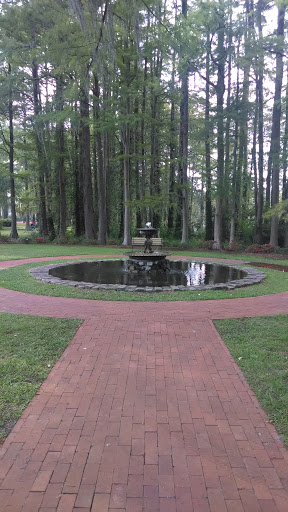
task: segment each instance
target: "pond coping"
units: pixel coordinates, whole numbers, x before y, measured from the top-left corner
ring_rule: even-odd
[[[149,286],[142,287],[134,285],[106,284],[99,284],[90,282],[66,280],[50,275],[51,269],[74,264],[79,264],[92,260],[85,260],[53,264],[47,265],[40,267],[30,269],[30,274],[35,278],[45,283],[54,284],[65,286],[70,286],[81,289],[102,290],[108,290],[134,292],[143,292],[184,291],[223,290],[231,290],[242,287],[261,283],[266,278],[266,274],[256,269],[257,268],[239,266],[235,264],[223,263],[218,263],[212,260],[198,260],[195,262],[204,264],[217,264],[223,266],[228,266],[245,272],[245,277],[241,279],[229,281],[226,283],[219,283],[212,285],[189,286],[179,285],[149,287]],[[120,260],[118,258],[112,259],[99,259],[91,261],[103,262]],[[181,259],[181,261],[194,262],[193,258]],[[168,261],[180,261],[172,259]]]

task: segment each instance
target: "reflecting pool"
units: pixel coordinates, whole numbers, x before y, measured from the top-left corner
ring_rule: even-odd
[[[49,275],[65,280],[102,284],[150,287],[177,286],[195,287],[206,285],[213,285],[241,279],[246,276],[246,272],[239,269],[219,264],[188,261],[169,261],[169,268],[164,272],[160,272],[152,269],[149,271],[130,271],[128,260],[116,260],[110,261],[104,261],[82,262],[58,266],[49,270]]]

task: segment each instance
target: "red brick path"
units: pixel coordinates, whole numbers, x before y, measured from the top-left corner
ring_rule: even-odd
[[[4,444],[0,468],[0,512],[274,512],[288,512],[288,454],[213,325],[212,319],[282,313],[288,313],[288,293],[255,298],[214,301],[154,303],[126,302],[107,302],[38,296],[0,289],[0,311],[53,316],[84,318],[83,324]]]

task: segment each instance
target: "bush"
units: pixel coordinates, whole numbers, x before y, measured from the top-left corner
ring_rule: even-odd
[[[123,238],[122,240],[117,238],[111,238],[113,237],[109,238],[108,237],[107,244],[108,245],[114,245],[118,246],[122,244]]]
[[[245,251],[245,252],[256,253],[262,253],[266,254],[270,253],[274,253],[276,249],[274,245],[268,244],[251,244],[253,245],[249,245]]]
[[[276,249],[275,247],[275,251],[277,254],[281,254],[285,255],[288,254],[288,248],[283,248],[277,247]]]
[[[206,250],[213,250],[213,249],[215,242],[214,240],[206,240],[208,241],[201,242],[200,247]]]
[[[234,242],[230,243],[226,242],[228,243],[224,244],[224,250],[234,252],[239,252],[243,250],[243,247],[238,242]]]
[[[11,227],[11,219],[0,219],[0,229],[4,227]]]
[[[17,239],[17,243],[35,243],[36,237],[37,239],[40,235],[38,230],[34,230],[30,231],[27,230],[25,233],[25,236],[21,236]]]
[[[0,233],[0,243],[7,243],[11,241],[10,237],[8,235],[4,235]]]

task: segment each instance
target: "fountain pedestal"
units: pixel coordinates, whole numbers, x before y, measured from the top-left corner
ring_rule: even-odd
[[[129,271],[136,272],[150,272],[155,271],[165,272],[169,270],[169,264],[166,258],[168,255],[168,253],[160,253],[154,252],[152,253],[139,252],[135,253],[128,253],[128,265]]]

